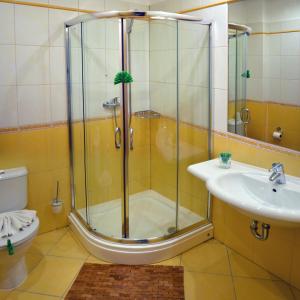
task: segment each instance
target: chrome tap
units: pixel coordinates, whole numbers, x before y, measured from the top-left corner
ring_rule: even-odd
[[[270,171],[273,173],[269,176],[269,180],[272,182],[275,182],[277,184],[284,184],[286,183],[286,179],[285,177],[283,164],[279,163],[274,163],[273,162],[272,167]]]

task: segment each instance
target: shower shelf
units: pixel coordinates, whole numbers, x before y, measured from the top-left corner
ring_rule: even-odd
[[[148,119],[156,119],[160,118],[160,113],[150,110],[146,110],[142,111],[139,111],[134,113],[134,114],[137,118]]]

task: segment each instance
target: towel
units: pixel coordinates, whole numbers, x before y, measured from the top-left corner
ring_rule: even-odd
[[[35,219],[36,217],[36,211],[32,210],[19,210],[21,211],[16,211],[1,213],[0,216],[0,236],[1,238],[13,236],[14,235],[18,232],[31,225]]]

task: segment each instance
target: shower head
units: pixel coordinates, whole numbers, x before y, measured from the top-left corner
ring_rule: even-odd
[[[132,19],[127,19],[126,26],[126,30],[129,35],[132,31],[133,24],[134,20]]]

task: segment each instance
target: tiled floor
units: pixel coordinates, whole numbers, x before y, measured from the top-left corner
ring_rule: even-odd
[[[183,265],[185,269],[185,290],[186,300],[293,300],[300,300],[300,292],[261,268],[226,247],[215,240],[211,240],[188,251],[177,257],[161,263],[167,265]],[[104,263],[91,255],[74,239],[70,230],[66,228],[38,236],[35,241],[27,256],[27,262],[30,273],[25,283],[12,293],[0,292],[0,300],[6,299],[11,300],[40,300],[63,299],[84,262]]]

